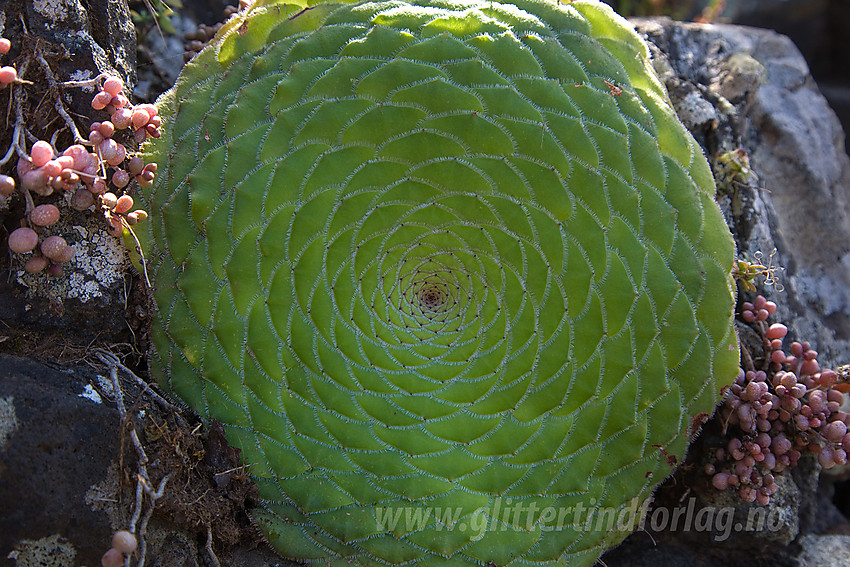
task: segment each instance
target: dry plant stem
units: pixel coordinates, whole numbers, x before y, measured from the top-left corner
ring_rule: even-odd
[[[31,143],[35,143],[41,139],[34,135],[28,128],[23,131],[27,140]]]
[[[142,510],[143,494],[144,496],[143,484],[140,476],[137,476],[137,480],[134,511],[128,526],[130,533],[137,533],[136,526],[138,525]]]
[[[149,483],[145,482],[140,478],[140,482],[143,482],[144,489],[150,500],[150,504],[139,525],[138,533],[139,537],[139,559],[135,567],[144,567],[146,556],[146,541],[144,537],[148,523],[152,515],[156,505],[157,500],[163,496],[166,485],[171,476],[170,472],[162,478],[156,491],[153,491]],[[129,563],[129,557],[125,560]],[[125,563],[125,567],[130,566]]]
[[[209,524],[207,527],[207,540],[205,548],[209,557],[210,563],[215,567],[222,567],[213,549],[212,544],[212,532],[211,527]]]
[[[12,149],[14,148],[19,156],[31,161],[25,148],[21,146],[20,141],[24,131],[25,122],[23,116],[22,103],[21,105],[22,94],[19,86],[15,84],[15,88],[13,95],[15,99],[16,117],[15,126],[12,138],[12,143],[1,165],[12,155]],[[22,186],[22,190],[25,200],[25,218],[28,219],[30,214],[35,207],[30,191]]]
[[[57,148],[56,144],[59,134],[60,136],[60,130],[55,130],[51,136],[50,143],[50,144],[54,149],[55,151]],[[56,152],[54,153],[58,153],[60,152]]]
[[[16,113],[17,115],[12,136],[12,142],[2,159],[0,159],[0,166],[5,165],[16,152],[19,152],[19,145],[17,141],[22,133],[23,123],[20,118],[20,113]]]
[[[15,145],[13,144],[8,148],[6,153],[2,159],[0,159],[0,166],[5,165],[13,154],[15,149]],[[18,128],[16,124],[15,134],[13,132],[13,136],[17,135],[17,130]]]
[[[97,175],[87,173],[74,169],[67,170],[76,174],[83,180],[87,180],[91,182],[100,177]],[[98,159],[100,162],[100,158],[98,154]]]
[[[148,462],[148,458],[141,444],[134,426],[128,417],[123,399],[123,395],[118,378],[118,367],[114,364],[107,363],[110,371],[110,377],[113,387],[114,396],[120,419],[122,424],[130,423],[130,436],[137,453],[139,470],[137,477],[136,501],[136,505],[133,517],[130,523],[130,532],[135,534],[135,525],[140,514],[143,497],[142,490],[144,484],[150,484],[146,466]]]
[[[143,389],[142,394],[149,392],[156,402],[164,409],[170,411],[176,407],[163,397],[152,388],[151,384],[143,380],[139,377],[130,369],[121,363],[118,357],[113,353],[103,350],[98,349],[94,352],[100,360],[109,367],[113,365],[125,373],[133,379],[139,387]],[[179,414],[175,414],[181,425],[185,425],[185,422]]]
[[[163,496],[166,485],[171,476],[169,472],[161,480],[156,490],[153,489],[146,466],[149,461],[132,422],[127,414],[123,398],[123,394],[118,378],[118,369],[126,370],[132,376],[138,380],[133,373],[128,371],[112,354],[97,352],[98,357],[108,366],[116,404],[121,422],[121,424],[130,423],[130,436],[137,453],[139,471],[137,475],[137,480],[134,511],[128,527],[130,532],[136,534],[139,542],[139,559],[135,567],[144,567],[146,552],[146,545],[145,534],[147,525],[156,506],[157,500]],[[147,509],[142,516],[142,511],[145,493],[150,501]],[[125,557],[125,567],[130,567],[130,557]]]
[[[100,170],[101,177],[106,181],[106,167],[105,162],[102,158],[100,148],[99,146],[95,146],[95,149]]]
[[[110,75],[106,73],[102,73],[91,79],[84,80],[78,81],[65,81],[58,84],[61,86],[67,88],[73,88],[93,86],[97,86],[100,81],[110,76]]]
[[[741,351],[742,361],[744,365],[744,370],[750,370],[755,371],[755,365],[751,353],[739,338],[739,342]]]
[[[15,98],[16,116],[16,121],[15,130],[13,134],[12,143],[14,145],[19,156],[28,158],[28,153],[25,147],[21,144],[24,133],[25,121],[23,115],[22,101],[23,96],[21,87],[16,85],[13,94]]]
[[[21,105],[22,92],[20,86],[16,84],[12,88],[12,96],[15,102],[15,112],[16,116],[15,121],[11,144],[6,153],[0,162],[0,166],[5,165],[15,152],[20,157],[24,157],[28,159],[27,153],[25,148],[21,146],[21,137],[23,134],[25,122],[23,118],[23,113]]]
[[[25,188],[23,190],[26,206],[25,211],[25,215],[28,220],[29,216],[35,207],[30,191]]]
[[[134,239],[136,253],[139,255],[143,275],[148,289],[153,289],[147,273],[147,266],[141,245],[133,229],[122,216],[121,218],[121,223],[128,231]]]
[[[74,135],[74,139],[76,143],[83,143],[88,141],[82,137],[73,120],[64,107],[61,101],[61,97],[58,85],[54,75],[47,61],[39,54],[35,54],[36,59],[41,66],[48,83],[49,90],[54,99],[54,106],[56,111],[63,119],[66,125]]]

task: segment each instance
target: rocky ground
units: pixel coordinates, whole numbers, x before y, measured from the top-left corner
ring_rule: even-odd
[[[15,257],[0,255],[0,511],[0,564],[20,567],[98,565],[114,531],[149,518],[145,564],[173,567],[221,564],[242,567],[292,565],[270,552],[246,516],[253,494],[250,480],[216,427],[207,430],[189,413],[169,403],[133,375],[145,378],[145,331],[148,309],[140,277],[129,264],[121,246],[93,216],[69,211],[62,217],[67,238],[80,249],[63,279],[23,276]],[[780,305],[774,317],[790,327],[790,338],[811,341],[823,368],[850,363],[850,220],[846,215],[850,193],[850,165],[840,124],[816,85],[800,52],[788,38],[769,31],[722,25],[695,25],[659,19],[634,21],[652,44],[657,69],[667,84],[680,116],[710,156],[743,147],[756,175],[720,198],[741,253],[751,258],[758,252],[777,269],[774,286],[757,279],[758,292]],[[824,473],[813,458],[776,480],[781,489],[766,508],[744,503],[726,491],[718,493],[696,474],[718,425],[709,423],[684,466],[660,488],[644,527],[602,558],[608,567],[655,565],[733,566],[738,565],[838,566],[850,564],[850,492],[841,466]],[[6,37],[22,33],[17,13],[30,25],[31,41],[9,55],[21,61],[28,49],[48,49],[64,76],[109,70],[136,84],[136,95],[150,98],[168,86],[181,65],[183,41],[148,28],[137,56],[131,27],[109,23],[129,21],[126,13],[114,12],[120,2],[88,3],[84,18],[55,8],[73,3],[1,2]],[[189,32],[199,20],[213,23],[225,6],[208,2],[208,10],[186,9],[176,27]],[[21,203],[0,201],[0,248],[22,213]],[[142,464],[156,489],[168,477],[154,511],[150,498],[138,498],[135,491]],[[75,93],[63,102],[79,116],[87,116],[85,93]],[[144,455],[133,443],[132,430],[138,435]]]

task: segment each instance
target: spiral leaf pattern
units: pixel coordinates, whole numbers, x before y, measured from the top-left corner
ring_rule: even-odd
[[[737,343],[731,326],[733,242],[713,198],[713,180],[698,146],[679,124],[648,62],[646,47],[626,23],[597,1],[392,0],[372,3],[313,4],[261,2],[228,23],[215,41],[187,66],[176,86],[158,102],[165,132],[146,151],[161,167],[157,183],[140,199],[151,214],[150,232],[141,235],[155,289],[151,368],[158,380],[207,419],[222,421],[258,485],[263,506],[254,516],[281,554],[321,565],[590,565],[604,549],[623,540],[637,519],[629,508],[643,501],[685,453],[692,416],[712,410],[721,388],[737,374]],[[617,523],[592,523],[593,513],[616,516]]]

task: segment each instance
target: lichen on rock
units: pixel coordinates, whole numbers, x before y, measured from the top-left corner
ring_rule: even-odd
[[[164,121],[163,137],[147,145],[148,160],[160,163],[157,183],[140,198],[152,221],[140,232],[154,289],[151,372],[205,418],[224,422],[230,443],[241,449],[264,503],[255,516],[269,539],[283,555],[320,564],[508,565],[587,565],[630,532],[637,518],[605,524],[594,517],[617,517],[648,497],[686,452],[692,416],[713,410],[721,388],[737,375],[738,351],[733,327],[732,238],[715,202],[712,174],[697,144],[679,123],[649,63],[646,47],[627,23],[597,1],[421,1],[371,3],[259,3],[229,22],[157,104]]]
[[[59,533],[36,540],[24,540],[18,543],[16,550],[12,552],[8,558],[14,561],[16,567],[63,567],[75,564],[76,550]]]
[[[10,397],[0,398],[0,450],[2,450],[8,440],[14,432],[18,429],[19,425],[15,412],[14,402],[14,398]]]
[[[128,265],[126,252],[120,240],[111,236],[102,228],[94,226],[85,227],[81,226],[73,226],[74,230],[78,233],[79,239],[76,246],[77,252],[72,260],[72,272],[69,278],[68,298],[77,298],[83,302],[105,295],[104,291],[110,289],[124,277],[124,271]]]

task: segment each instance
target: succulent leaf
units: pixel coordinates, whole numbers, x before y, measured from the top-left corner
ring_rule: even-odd
[[[224,422],[230,442],[242,450],[264,502],[254,517],[281,555],[323,565],[587,565],[630,532],[637,518],[627,512],[672,471],[671,457],[684,457],[692,415],[713,410],[721,388],[737,376],[738,354],[733,326],[732,239],[713,199],[714,184],[701,150],[678,121],[648,61],[647,48],[625,21],[596,0],[550,1],[431,0],[337,3],[267,0],[236,16],[186,68],[174,88],[156,103],[164,120],[162,137],[147,144],[148,159],[161,165],[156,184],[139,197],[151,219],[141,235],[154,285],[151,372],[205,418]],[[621,519],[601,526],[578,506]]]

